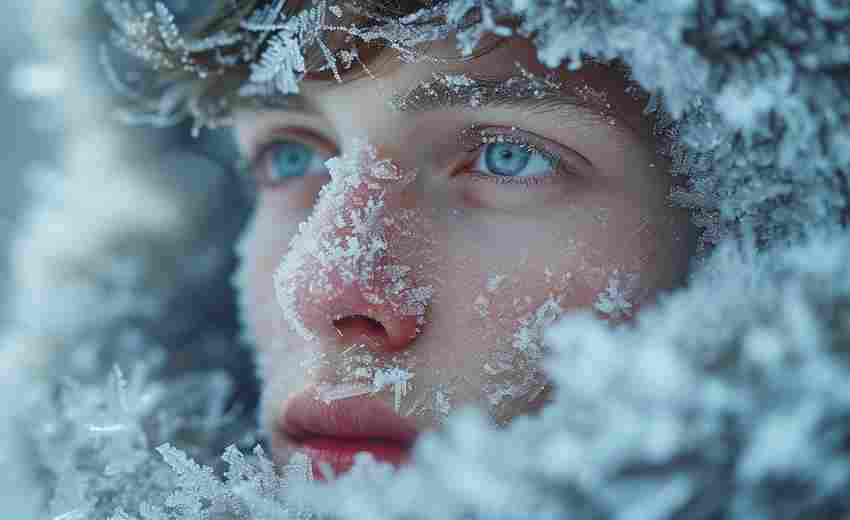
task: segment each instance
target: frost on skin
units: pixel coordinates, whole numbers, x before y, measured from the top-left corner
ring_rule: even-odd
[[[631,317],[633,304],[630,300],[634,295],[639,286],[639,274],[635,273],[622,273],[616,268],[608,279],[608,284],[604,291],[598,295],[594,303],[595,309],[611,318],[615,319],[623,317]]]
[[[405,397],[409,389],[409,380],[413,378],[414,374],[402,368],[397,367],[393,367],[388,369],[379,369],[375,370],[372,384],[373,392],[378,392],[387,386],[392,386],[394,402],[394,407],[397,412],[399,411],[402,397]]]
[[[492,353],[484,364],[483,369],[487,382],[483,385],[482,393],[491,411],[491,415],[499,420],[504,420],[498,409],[518,399],[523,399],[528,402],[532,402],[545,390],[546,382],[542,372],[541,364],[545,351],[543,340],[543,332],[550,326],[555,323],[564,312],[560,297],[551,296],[532,312],[521,317],[518,321],[518,326],[511,339],[509,351],[503,348]]]
[[[313,212],[306,222],[301,224],[274,278],[277,300],[290,327],[308,342],[316,338],[316,326],[328,325],[340,317],[363,312],[356,310],[356,303],[346,302],[342,294],[354,289],[368,304],[398,315],[416,317],[418,323],[424,323],[425,310],[433,294],[433,286],[418,283],[413,267],[402,263],[393,253],[391,245],[410,237],[421,218],[415,210],[387,208],[387,197],[402,189],[414,179],[416,172],[403,172],[390,160],[378,158],[377,150],[365,143],[357,142],[350,154],[328,160],[326,164],[332,180],[323,187]],[[309,306],[312,313],[320,308],[323,315],[304,317],[304,306]]]
[[[502,80],[494,80],[474,77],[464,74],[432,73],[432,79],[418,85],[407,93],[393,97],[388,102],[393,109],[400,111],[420,110],[435,106],[458,105],[474,108],[503,99],[543,99],[549,97],[563,96],[562,85],[551,78],[533,75],[517,63],[518,74]]]
[[[312,376],[324,373],[331,381],[318,380],[316,398],[326,403],[367,394],[374,395],[388,388],[392,391],[395,408],[398,412],[402,400],[412,388],[414,374],[413,369],[418,361],[414,353],[406,351],[387,358],[375,356],[366,344],[353,344],[337,354],[322,353],[312,357],[307,365],[307,372]]]

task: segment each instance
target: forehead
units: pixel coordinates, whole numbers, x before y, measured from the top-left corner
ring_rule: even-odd
[[[376,89],[381,91],[387,109],[392,105],[390,98],[411,93],[434,79],[434,74],[465,74],[499,81],[520,76],[526,71],[538,78],[548,78],[558,85],[557,96],[571,97],[588,102],[585,110],[566,110],[563,115],[567,120],[593,118],[603,121],[618,119],[619,125],[605,123],[611,132],[618,133],[629,142],[655,148],[654,114],[643,114],[648,95],[628,78],[628,72],[623,66],[587,61],[576,71],[563,66],[551,70],[538,60],[534,46],[525,38],[500,39],[495,48],[471,58],[463,58],[457,49],[456,41],[452,39],[431,43],[423,48],[424,58],[414,63],[402,62],[394,51],[388,50],[366,62],[364,71],[356,62],[352,67],[353,72],[340,83],[332,79],[309,77],[300,83],[300,94],[272,101],[267,112],[252,110],[236,115],[237,138],[242,142],[266,123],[270,125],[281,117],[281,110],[289,115],[311,114],[323,120],[327,109],[337,112],[367,99],[373,99]],[[515,109],[532,112],[529,108],[516,106]]]
[[[525,71],[541,79],[548,78],[559,85],[564,95],[584,99],[588,105],[596,105],[600,111],[608,112],[642,134],[650,120],[643,112],[648,96],[638,85],[629,79],[627,69],[619,63],[609,65],[587,60],[578,70],[570,70],[563,65],[555,69],[548,68],[538,60],[534,46],[525,38],[500,39],[494,48],[474,57],[465,58],[460,55],[455,40],[451,39],[431,43],[423,48],[424,58],[416,63],[403,63],[394,51],[388,50],[366,64],[367,71],[344,80],[343,84],[330,80],[307,79],[301,83],[302,98],[318,98],[332,90],[336,93],[348,90],[355,96],[359,88],[370,89],[375,87],[371,82],[376,76],[388,87],[390,95],[404,95],[432,79],[435,74],[466,74],[498,81],[521,76]]]

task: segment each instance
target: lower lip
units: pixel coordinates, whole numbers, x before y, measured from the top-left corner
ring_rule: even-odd
[[[304,453],[311,459],[313,477],[318,480],[325,480],[321,467],[322,463],[329,465],[336,476],[347,472],[353,464],[355,454],[362,452],[369,453],[378,461],[392,464],[398,468],[409,460],[410,446],[396,441],[364,439],[344,439],[324,437],[319,437],[306,440],[299,443],[298,450]]]

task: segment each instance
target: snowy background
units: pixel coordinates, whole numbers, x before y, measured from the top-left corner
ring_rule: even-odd
[[[5,251],[15,221],[15,217],[26,198],[23,172],[36,160],[54,152],[43,139],[45,132],[39,131],[36,114],[40,109],[37,101],[15,95],[15,64],[23,60],[35,60],[36,53],[26,31],[26,13],[22,2],[9,2],[4,14],[6,20],[0,35],[0,111],[3,115],[0,128],[0,167],[3,173],[3,184],[0,193],[0,250]],[[0,294],[7,294],[8,265],[5,253],[0,260]],[[0,317],[6,316],[2,311]]]
[[[31,24],[39,25],[34,19],[29,2],[9,2],[4,13],[6,20],[0,33],[0,111],[3,115],[0,125],[0,169],[3,173],[4,184],[0,190],[0,322],[8,320],[6,308],[7,293],[10,288],[8,246],[20,217],[20,212],[32,199],[33,190],[38,190],[32,182],[43,169],[53,169],[62,160],[60,148],[63,135],[63,120],[48,100],[62,91],[61,75],[47,60],[48,52],[34,41],[30,29]],[[199,141],[190,139],[187,124],[171,129],[138,129],[141,139],[169,143],[165,148],[188,149],[190,153],[212,159],[215,164],[230,169],[235,159],[235,149],[226,130],[205,133]],[[192,0],[167,0],[163,2],[178,16],[178,21],[185,21],[189,12],[197,13],[210,6],[211,2]],[[92,53],[97,51],[96,43],[105,41],[104,34],[94,35],[88,46]],[[98,60],[93,54],[91,64],[97,64]],[[126,66],[138,66],[125,61]]]

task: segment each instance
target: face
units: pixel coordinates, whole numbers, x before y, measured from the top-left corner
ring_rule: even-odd
[[[628,321],[661,290],[678,286],[686,273],[692,234],[686,210],[671,207],[665,198],[672,189],[668,161],[657,155],[652,120],[641,115],[646,99],[613,68],[593,63],[575,71],[544,69],[525,40],[515,40],[471,61],[436,59],[410,64],[370,64],[370,76],[343,83],[307,80],[289,107],[239,113],[235,131],[243,154],[251,161],[258,188],[256,211],[239,245],[242,264],[237,276],[244,323],[256,346],[263,388],[260,419],[280,463],[297,450],[311,456],[315,468],[344,471],[359,450],[393,463],[403,462],[417,433],[438,427],[452,411],[467,405],[480,407],[499,425],[540,408],[552,392],[541,369],[543,329],[565,313],[585,309],[610,322]],[[455,56],[454,42],[432,44],[427,55],[438,58]]]

